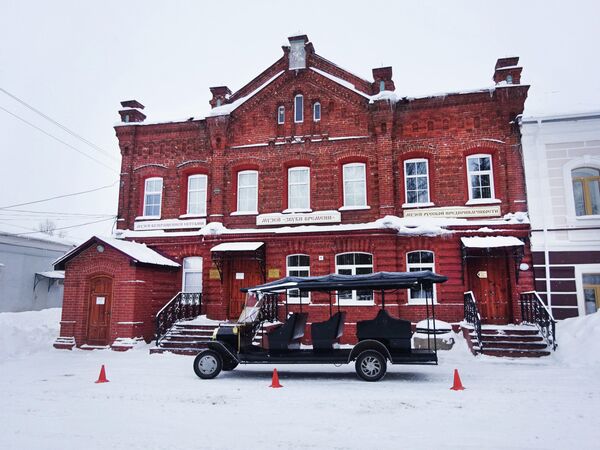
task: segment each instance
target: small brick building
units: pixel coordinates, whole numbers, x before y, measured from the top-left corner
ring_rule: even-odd
[[[437,318],[456,323],[463,318],[463,292],[472,290],[480,305],[484,323],[506,323],[519,321],[518,293],[533,289],[526,198],[517,115],[522,113],[529,86],[521,85],[518,58],[499,58],[494,69],[491,88],[414,98],[403,95],[404,87],[395,85],[391,67],[373,69],[373,81],[362,79],[318,55],[306,36],[293,36],[281,58],[233,94],[226,86],[212,87],[211,109],[206,118],[160,123],[147,123],[143,105],[135,101],[122,102],[121,123],[115,127],[122,155],[117,239],[135,242],[128,253],[111,240],[91,239],[56,264],[66,270],[64,307],[60,340],[77,344],[111,345],[133,337],[153,338],[155,313],[179,292],[202,292],[202,312],[214,319],[236,319],[244,298],[239,289],[289,275],[353,274],[430,269],[449,277],[449,281],[434,288]],[[374,317],[381,299],[377,292],[340,292],[338,302],[347,310],[346,342],[353,341],[356,320]],[[385,296],[390,314],[416,322],[425,318],[424,292],[403,290]],[[328,295],[316,293],[304,298],[290,291],[289,303],[302,303],[309,314],[309,323],[329,317]],[[105,297],[110,293],[112,306],[96,307],[96,298]],[[139,250],[147,256],[146,262],[131,255]],[[162,256],[174,264],[156,263]]]

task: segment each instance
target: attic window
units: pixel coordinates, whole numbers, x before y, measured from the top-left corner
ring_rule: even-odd
[[[294,103],[294,121],[295,123],[299,123],[303,122],[303,95],[299,94],[295,96]]]
[[[217,99],[216,103],[216,107],[220,107],[221,105],[221,99]]]
[[[509,84],[513,84],[513,79],[512,75],[508,74],[510,75],[507,75],[506,79],[506,83]]]
[[[382,79],[379,83],[379,91],[381,92],[385,90],[385,81],[383,80]]]
[[[313,106],[313,121],[315,121],[316,122],[321,120],[321,105],[319,102],[315,102]]]
[[[306,55],[305,44],[303,40],[293,40],[290,42],[289,65],[290,70],[298,69],[302,69],[306,68]]]
[[[284,124],[285,120],[285,107],[283,106],[279,106],[277,112],[277,123],[280,124]]]

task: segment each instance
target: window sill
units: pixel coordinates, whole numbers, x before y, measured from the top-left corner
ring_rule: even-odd
[[[409,300],[406,304],[406,306],[420,306],[431,305],[432,303],[431,301],[426,302],[423,300]],[[433,305],[437,305],[439,304],[436,299],[433,302]]]
[[[494,204],[498,204],[502,202],[500,201],[502,200],[493,198],[494,199],[489,198],[491,199],[471,199],[464,204],[468,206],[471,205]]]
[[[179,219],[196,218],[206,218],[206,214],[184,214],[179,216]]]
[[[364,206],[343,206],[337,209],[340,211],[351,211],[366,210],[370,210],[371,208],[370,206],[366,205]]]
[[[435,206],[436,205],[432,202],[427,202],[429,203],[405,203],[400,206],[404,209],[416,208],[431,207]]]
[[[251,216],[260,214],[257,212],[259,211],[236,211],[231,213],[230,212],[230,216]]]
[[[287,304],[290,305],[298,305],[303,304],[301,305],[306,306],[311,305],[311,304],[310,300],[302,301],[302,303],[298,300],[292,300],[288,299]]]
[[[290,208],[282,211],[283,214],[303,213],[309,213],[313,212],[313,210],[309,208]]]
[[[161,216],[139,216],[134,219],[135,221],[146,220],[154,220],[161,219]]]
[[[343,301],[339,303],[333,303],[333,306],[347,307],[348,306],[375,306],[375,302],[373,301]]]
[[[600,215],[584,215],[580,216],[574,216],[572,222],[575,223],[578,221],[589,221],[600,220]]]

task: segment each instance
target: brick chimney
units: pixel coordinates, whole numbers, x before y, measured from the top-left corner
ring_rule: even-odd
[[[214,108],[223,105],[227,103],[228,99],[232,92],[230,90],[227,86],[219,86],[217,87],[213,87],[209,88],[213,96],[209,103],[213,109]]]
[[[518,64],[519,60],[519,57],[508,57],[498,59],[495,66],[495,70],[493,78],[494,82],[497,84],[501,82],[506,82],[506,84],[520,84],[520,81],[522,69]]]
[[[384,90],[389,91],[394,91],[395,87],[394,83],[392,79],[392,67],[372,68],[372,72],[374,80],[374,93],[380,92]]]
[[[144,110],[144,106],[136,100],[128,100],[120,102],[123,109],[119,110],[120,117],[122,122],[126,123],[135,122],[143,122],[147,116],[140,110]]]

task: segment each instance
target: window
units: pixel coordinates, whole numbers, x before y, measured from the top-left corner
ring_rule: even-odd
[[[507,75],[506,79],[506,83],[508,84],[512,84],[513,83],[513,79],[512,75],[508,74],[510,75]]]
[[[380,80],[379,85],[379,91],[381,92],[385,90],[385,82],[384,80]]]
[[[345,253],[343,254],[336,255],[336,273],[344,275],[360,275],[373,273],[373,257],[371,254],[363,253]],[[373,301],[373,292],[370,290],[360,290],[358,291],[338,291],[338,301],[371,302]]]
[[[600,215],[600,170],[595,168],[585,167],[573,169],[571,173],[576,214],[577,216],[594,215]]]
[[[162,191],[163,179],[158,177],[145,179],[143,216],[148,217],[153,217],[160,218],[161,212]]]
[[[430,251],[416,251],[407,253],[407,272],[426,271],[434,272],[434,253]],[[425,302],[425,299],[435,299],[435,292],[432,288],[426,289],[421,286],[419,287],[409,289],[409,297],[408,295],[409,302],[421,303]]]
[[[343,185],[344,207],[356,207],[367,206],[366,191],[366,165],[363,163],[352,163],[343,165]]]
[[[307,167],[295,167],[288,169],[288,209],[293,210],[306,210],[310,209],[310,169]]]
[[[188,257],[183,259],[182,293],[202,293],[202,274],[203,262],[202,257]]]
[[[468,182],[470,200],[477,200],[494,199],[494,191],[492,171],[492,159],[490,155],[472,155],[467,158]]]
[[[258,209],[257,205],[258,183],[258,172],[253,170],[247,170],[238,172],[237,203],[237,212],[257,213]]]
[[[308,255],[298,254],[287,256],[286,260],[287,264],[287,276],[296,276],[303,277],[310,276],[310,258]],[[288,290],[288,301],[298,300],[297,301],[303,300],[302,302],[310,300],[309,293],[305,292],[301,294],[298,289]]]
[[[207,190],[207,175],[192,175],[188,177],[187,206],[187,214],[205,216],[206,214]]]
[[[585,310],[585,314],[591,314],[597,312],[600,308],[600,274],[583,274],[583,286],[584,290]]]
[[[429,189],[428,162],[426,159],[412,159],[404,162],[405,182],[405,192],[406,204],[427,204],[430,202]]]
[[[295,96],[294,101],[294,122],[299,123],[303,122],[303,95],[299,94]]]
[[[280,124],[284,124],[285,120],[285,107],[283,106],[279,106],[277,112],[277,123]]]
[[[313,121],[315,121],[316,122],[321,120],[321,105],[319,102],[315,102],[313,106]]]

